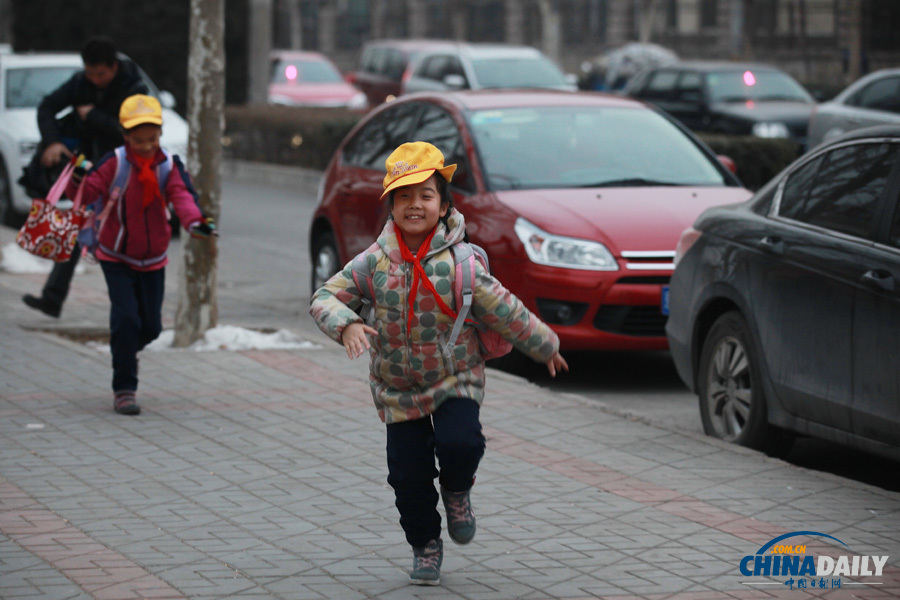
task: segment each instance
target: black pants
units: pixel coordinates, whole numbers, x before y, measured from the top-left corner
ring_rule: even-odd
[[[136,390],[138,382],[137,371],[137,353],[158,337],[162,330],[161,310],[164,294],[165,269],[150,271],[137,271],[124,264],[100,260],[100,264],[106,279],[111,304],[110,319],[110,340],[113,370],[112,387],[114,391]]]
[[[81,249],[80,245],[76,243],[73,249],[72,256],[68,261],[62,262],[55,262],[42,290],[42,298],[48,303],[61,308],[68,294],[75,270],[81,256]]]
[[[431,417],[387,425],[387,441],[388,483],[395,489],[396,505],[400,514],[400,523],[410,544],[415,547],[425,546],[430,540],[439,538],[441,533],[441,517],[437,510],[439,494],[434,485],[434,479],[439,476],[440,484],[449,490],[457,492],[467,490],[472,486],[478,465],[484,453],[485,441],[479,419],[479,406],[473,399],[453,397],[446,400]],[[441,468],[439,473],[435,467],[435,455]]]

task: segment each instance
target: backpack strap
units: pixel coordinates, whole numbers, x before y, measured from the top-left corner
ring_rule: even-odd
[[[131,172],[131,166],[127,159],[125,146],[120,146],[115,149],[116,162],[117,161],[115,174],[109,188],[109,198],[113,201],[117,201],[126,188]]]
[[[372,311],[374,300],[374,291],[372,274],[367,259],[367,251],[363,251],[354,257],[351,263],[351,272],[354,283],[359,290],[362,303],[359,314],[367,324]]]
[[[448,344],[451,348],[456,342],[468,315],[473,301],[473,292],[475,280],[475,271],[476,251],[471,244],[459,242],[450,247],[454,257],[456,282],[455,291],[455,296],[457,312],[457,317],[448,340]]]

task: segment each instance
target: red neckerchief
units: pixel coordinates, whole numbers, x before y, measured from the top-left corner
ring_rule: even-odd
[[[407,336],[411,330],[411,323],[418,286],[420,280],[427,290],[432,293],[441,311],[455,321],[457,314],[443,301],[425,272],[420,260],[421,256],[427,253],[436,230],[436,226],[420,246],[414,256],[403,239],[402,233],[395,223],[394,227],[402,257],[407,262],[412,264],[413,270],[413,277],[409,297],[409,305],[407,325]]]
[[[159,185],[157,179],[156,170],[152,167],[156,156],[149,158],[143,158],[136,153],[132,152],[131,157],[133,161],[139,169],[138,176],[138,180],[141,184],[143,193],[142,206],[144,210],[152,203],[155,198],[160,197]]]

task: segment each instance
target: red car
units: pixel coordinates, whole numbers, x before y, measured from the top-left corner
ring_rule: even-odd
[[[325,172],[310,232],[313,290],[375,240],[389,213],[380,199],[386,156],[401,143],[418,140],[432,142],[445,154],[445,163],[459,165],[451,183],[455,205],[465,216],[470,239],[487,250],[493,274],[558,333],[564,350],[653,350],[666,348],[667,291],[678,237],[706,207],[746,200],[751,194],[710,150],[679,124],[656,109],[632,99],[599,94],[550,91],[485,90],[405,96],[368,114],[342,142]]]
[[[281,104],[291,106],[309,106],[344,107],[354,110],[363,110],[367,108],[366,96],[345,80],[336,66],[325,56],[317,52],[295,51],[272,51],[271,56],[271,75],[268,90],[268,100],[270,104]]]

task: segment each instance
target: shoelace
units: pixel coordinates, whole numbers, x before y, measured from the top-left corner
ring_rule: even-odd
[[[416,555],[417,563],[416,568],[436,568],[438,560],[438,553],[431,553],[433,554],[421,555]]]
[[[453,520],[467,521],[469,516],[468,514],[470,509],[469,499],[465,496],[460,498],[451,500],[447,505],[451,512],[450,518]]]

